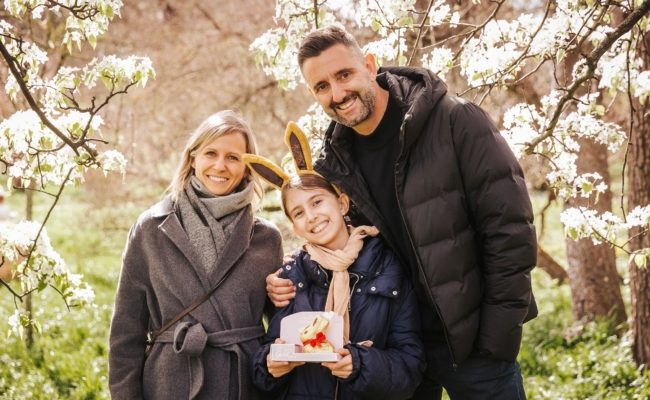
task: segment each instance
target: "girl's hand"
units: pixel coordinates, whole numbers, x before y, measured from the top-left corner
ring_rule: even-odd
[[[337,353],[343,357],[339,361],[335,362],[327,362],[321,363],[321,365],[331,370],[332,375],[342,379],[348,378],[352,374],[353,368],[352,358],[350,353],[348,349],[342,348],[337,350]]]
[[[275,378],[279,378],[291,372],[294,368],[306,364],[303,362],[273,361],[270,358],[270,353],[267,357],[267,368],[270,374]],[[279,338],[277,338],[274,343],[281,344],[286,342]]]

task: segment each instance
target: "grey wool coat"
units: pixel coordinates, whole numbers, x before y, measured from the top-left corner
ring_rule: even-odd
[[[250,380],[250,358],[257,350],[263,335],[262,316],[267,300],[265,277],[280,267],[282,254],[280,233],[274,225],[252,215],[249,207],[237,223],[215,267],[208,273],[201,265],[200,258],[181,225],[175,204],[167,197],[141,215],[131,229],[123,255],[123,261],[110,331],[109,370],[109,387],[113,399],[239,399],[246,400],[259,398]],[[149,355],[145,357],[146,333],[156,330],[210,290],[225,275],[225,280],[211,297],[156,340]]]

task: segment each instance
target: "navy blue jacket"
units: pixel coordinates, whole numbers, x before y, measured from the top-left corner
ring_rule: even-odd
[[[424,354],[420,336],[420,321],[415,293],[393,253],[377,238],[367,238],[356,262],[349,267],[351,292],[350,315],[350,343],[345,346],[350,351],[353,362],[353,372],[348,378],[339,380],[318,363],[309,363],[298,367],[279,379],[275,379],[267,372],[266,359],[271,343],[279,336],[280,322],[283,317],[299,311],[319,311],[324,309],[331,273],[312,260],[305,251],[300,251],[295,257],[293,262],[283,267],[282,277],[290,279],[296,287],[296,296],[287,307],[278,310],[270,322],[265,345],[258,350],[253,360],[253,378],[256,385],[278,399],[343,399],[380,398],[384,400],[409,398],[419,384],[424,366]],[[366,340],[373,341],[373,347],[366,347],[356,344]]]

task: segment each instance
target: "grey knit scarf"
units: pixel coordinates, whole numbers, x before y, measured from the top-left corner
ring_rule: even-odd
[[[191,182],[179,196],[178,202],[182,223],[191,243],[197,251],[206,273],[210,273],[218,264],[218,260],[232,231],[241,217],[246,212],[250,212],[250,205],[254,195],[252,182],[244,180],[240,186],[239,190],[224,196],[215,196],[193,175]]]

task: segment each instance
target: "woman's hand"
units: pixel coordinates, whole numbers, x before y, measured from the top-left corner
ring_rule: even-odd
[[[289,279],[285,279],[278,277],[282,270],[280,267],[275,273],[269,274],[266,278],[266,288],[268,296],[274,305],[279,308],[286,307],[295,296],[295,287]]]
[[[287,374],[297,367],[306,364],[303,362],[273,361],[270,358],[270,353],[267,357],[267,368],[270,374],[275,378],[279,378]],[[279,344],[285,343],[285,341],[279,338],[277,338],[274,343]]]
[[[332,375],[342,379],[348,378],[353,372],[353,368],[352,357],[348,349],[342,348],[335,351],[343,357],[338,362],[325,362],[321,363],[321,365],[331,370]]]

